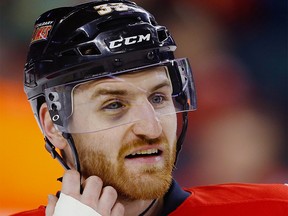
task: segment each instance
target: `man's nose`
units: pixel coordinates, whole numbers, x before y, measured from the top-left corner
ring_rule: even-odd
[[[135,114],[139,116],[140,117],[137,121],[133,123],[133,125],[132,129],[134,134],[138,136],[143,136],[148,139],[154,139],[159,137],[162,133],[162,126],[158,117],[153,107],[150,103],[151,102],[147,101],[137,108],[137,110]]]

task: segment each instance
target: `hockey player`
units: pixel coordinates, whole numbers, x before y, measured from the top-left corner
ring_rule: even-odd
[[[196,100],[194,83],[188,59],[178,59],[174,57],[175,43],[167,28],[158,24],[150,13],[130,1],[122,0],[105,0],[87,3],[71,7],[57,8],[43,14],[37,19],[25,67],[25,91],[31,104],[35,116],[45,137],[47,151],[62,164],[66,171],[63,177],[61,192],[56,196],[50,194],[48,205],[35,210],[20,213],[15,215],[45,215],[49,216],[98,215],[108,216],[125,215],[223,215],[243,216],[254,215],[269,216],[274,215],[283,216],[288,214],[288,186],[282,185],[230,184],[182,189],[172,177],[172,172],[187,129],[187,113],[196,109]]]

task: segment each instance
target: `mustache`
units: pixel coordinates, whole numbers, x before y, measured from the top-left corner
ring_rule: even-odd
[[[131,149],[132,149],[144,146],[151,145],[162,145],[166,146],[168,145],[168,141],[166,137],[164,136],[160,136],[160,137],[153,139],[148,139],[144,137],[138,138],[140,139],[133,140],[124,144],[121,148],[119,152],[119,155],[120,157],[127,154],[127,152],[131,151]]]

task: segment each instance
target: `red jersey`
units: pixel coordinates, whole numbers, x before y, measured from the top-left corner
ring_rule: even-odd
[[[38,209],[27,211],[19,213],[17,213],[10,216],[45,216],[45,206],[40,206]]]
[[[198,187],[187,189],[191,194],[179,207],[168,215],[171,216],[184,216],[188,215],[199,216],[207,216],[211,215],[220,216],[273,216],[288,216],[288,186],[283,184],[276,185],[268,184],[224,184],[222,185]]]
[[[208,186],[193,187],[191,188],[182,190],[174,180],[173,184],[164,198],[164,209],[161,215],[178,216],[206,216],[210,215],[223,216],[272,216],[288,216],[288,186],[283,184],[227,184]],[[35,210],[15,214],[12,216],[45,216],[45,207],[42,206]]]

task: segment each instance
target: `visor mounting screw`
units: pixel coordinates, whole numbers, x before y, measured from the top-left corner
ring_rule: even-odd
[[[147,53],[147,58],[150,60],[154,59],[155,56],[153,51]]]

